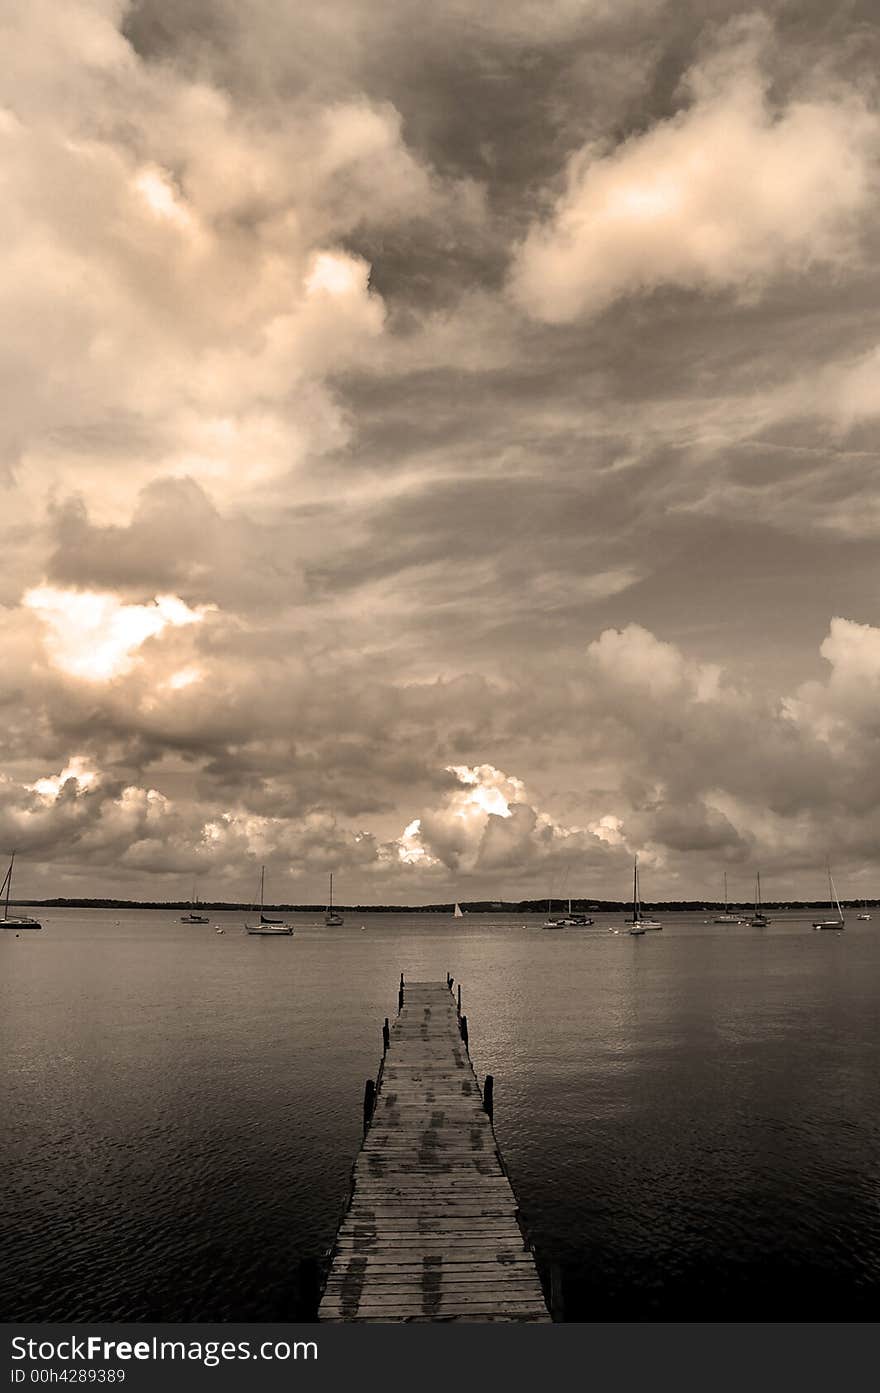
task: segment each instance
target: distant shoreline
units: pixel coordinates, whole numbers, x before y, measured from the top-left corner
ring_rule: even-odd
[[[142,901],[105,898],[75,898],[29,899],[18,898],[9,905],[46,908],[143,909],[191,911],[194,907],[190,901]],[[750,902],[724,904],[699,901],[642,901],[642,908],[663,912],[752,913],[755,906]],[[464,914],[493,914],[548,913],[548,901],[542,900],[515,902],[459,902]],[[454,902],[426,905],[336,905],[341,913],[424,914],[453,915]],[[610,913],[628,911],[632,908],[631,901],[585,901],[572,899],[572,913]],[[763,909],[778,912],[828,908],[829,901],[810,901],[764,902]],[[254,912],[255,908],[251,902],[220,902],[200,901],[196,907],[201,912]],[[263,910],[286,913],[324,913],[326,904],[265,904]],[[551,913],[563,913],[567,910],[568,900],[553,899]],[[867,909],[878,909],[878,901],[866,901]],[[862,900],[849,906],[853,909],[862,909]]]

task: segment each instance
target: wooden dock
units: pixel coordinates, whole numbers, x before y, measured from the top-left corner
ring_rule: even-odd
[[[412,1321],[547,1322],[549,1318],[532,1252],[518,1221],[518,1205],[501,1159],[491,1122],[492,1082],[487,1078],[485,1103],[467,1050],[467,1023],[452,993],[452,981],[404,983],[401,977],[398,1018],[383,1030],[385,1050],[376,1092],[369,1080],[365,1097],[365,1138],[353,1170],[351,1199],[336,1238],[319,1313],[319,1321]]]

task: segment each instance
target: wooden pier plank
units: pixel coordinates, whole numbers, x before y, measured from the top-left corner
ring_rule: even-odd
[[[323,1321],[549,1321],[533,1255],[518,1224],[516,1199],[501,1161],[494,1133],[461,1032],[455,1001],[446,982],[406,982],[402,1008],[391,1029],[370,1125],[355,1165],[349,1206],[339,1228],[318,1318]]]

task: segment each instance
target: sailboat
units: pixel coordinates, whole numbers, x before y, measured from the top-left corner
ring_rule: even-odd
[[[867,910],[867,905],[866,900],[863,900],[863,911],[857,915],[857,919],[861,921],[871,921],[871,914]]]
[[[717,924],[738,924],[742,922],[738,916],[731,914],[729,904],[727,878],[727,873],[725,872],[723,877],[724,897],[724,912],[714,918],[713,922]]]
[[[760,876],[760,872],[756,872],[755,906],[754,913],[749,922],[752,927],[766,927],[770,920],[765,916],[762,910]]]
[[[259,925],[245,924],[246,933],[253,936],[292,936],[293,928],[280,920],[272,919],[264,915],[263,911],[264,895],[265,865],[261,867],[259,915]]]
[[[209,922],[209,918],[196,912],[199,904],[195,885],[194,885],[190,903],[191,907],[189,912],[181,916],[180,922],[187,923],[198,923],[203,924]]]
[[[594,924],[594,919],[582,913],[581,914],[573,913],[571,897],[569,898],[567,915],[562,922],[566,927],[586,927]]]
[[[548,898],[547,917],[542,926],[545,929],[555,929],[561,926],[561,922],[557,919],[552,917],[552,900]]]
[[[9,908],[15,852],[12,852],[8,869],[0,890],[0,895],[4,896],[4,912],[1,926],[5,930],[18,930],[22,929],[35,930],[41,930],[42,924],[31,916],[24,915],[14,916],[9,916]]]
[[[457,919],[463,917],[463,912],[458,901],[454,905],[453,913],[453,917]]]
[[[568,904],[567,914],[556,922],[558,927],[583,927],[590,926],[595,922],[592,918],[582,914],[577,914],[572,911],[572,901],[569,897]]]
[[[813,928],[821,930],[835,930],[839,931],[845,929],[845,919],[838,899],[829,865],[827,869],[830,901],[835,905],[837,912],[837,918],[817,921],[813,921]]]
[[[329,900],[327,909],[324,918],[325,925],[333,927],[338,927],[343,925],[344,921],[343,917],[338,911],[334,911],[333,906],[333,875],[331,871],[329,878]]]
[[[628,921],[631,925],[629,931],[630,935],[635,936],[643,934],[648,930],[661,930],[663,926],[659,921],[642,917],[640,895],[638,854],[634,858],[633,891],[633,908],[632,919]]]

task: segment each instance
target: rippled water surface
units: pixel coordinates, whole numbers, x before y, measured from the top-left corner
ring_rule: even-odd
[[[664,916],[665,930],[638,938],[608,932],[623,916],[597,916],[601,930],[542,931],[538,920],[348,915],[344,929],[329,930],[300,914],[294,939],[248,939],[236,914],[213,915],[209,926],[184,926],[169,912],[47,911],[43,933],[0,934],[3,1083],[0,1208],[5,1236],[0,1306],[7,1319],[284,1319],[308,1314],[300,1266],[331,1243],[360,1137],[363,1082],[377,1070],[383,1016],[395,1014],[397,976],[461,980],[475,1066],[496,1076],[495,1130],[542,1261],[561,1266],[567,1319],[874,1319],[880,1286],[880,919],[836,933],[812,933],[807,921],[785,916],[763,930],[709,926],[698,916]]]

